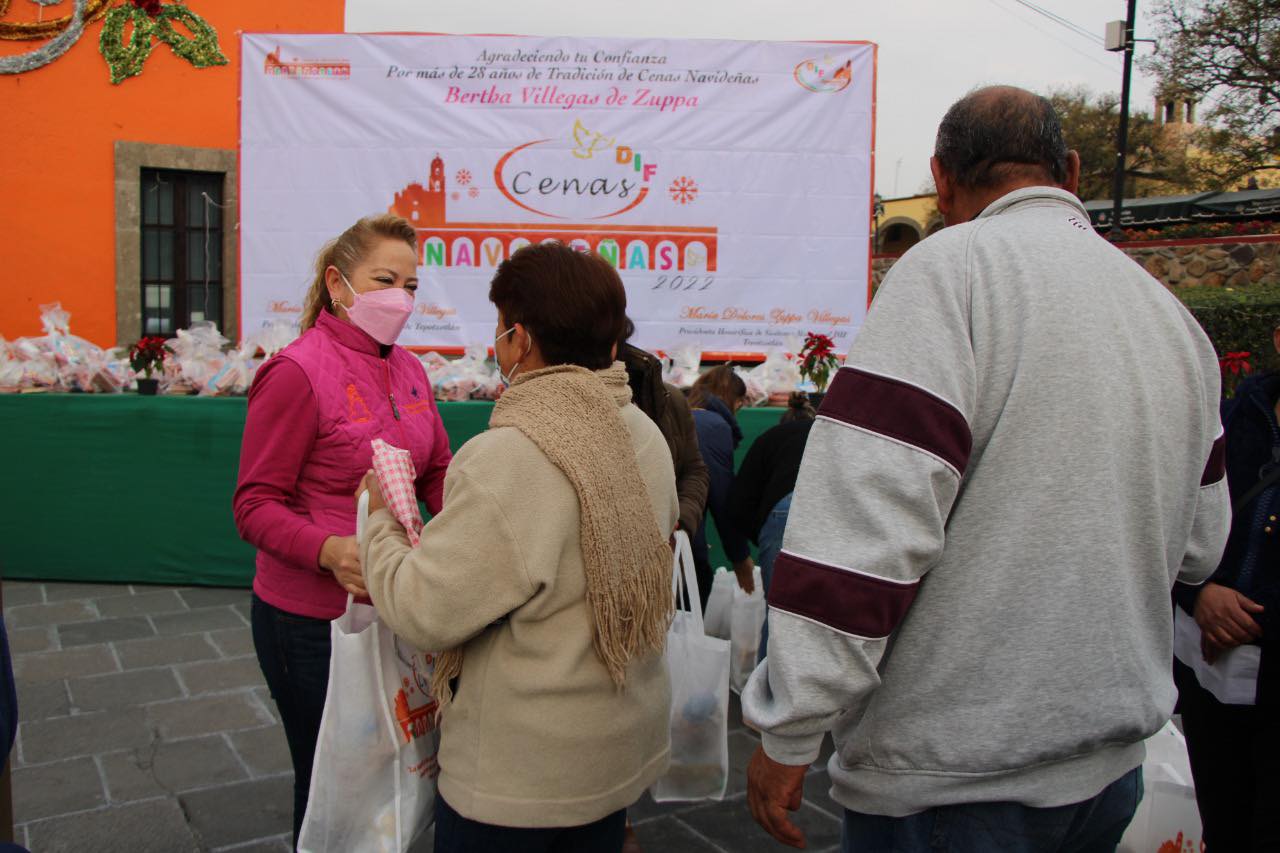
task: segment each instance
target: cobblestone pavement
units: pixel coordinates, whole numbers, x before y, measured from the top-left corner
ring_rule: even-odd
[[[254,654],[249,625],[248,590],[10,581],[3,584],[5,619],[13,652],[21,721],[12,763],[16,841],[36,853],[225,851],[279,853],[290,850],[292,772],[285,739]],[[759,738],[743,725],[735,698],[731,710],[729,793],[723,802],[655,804],[647,796],[629,812],[647,853],[701,853],[784,850],[753,824],[745,803],[745,771]],[[825,761],[830,742],[805,784],[806,801],[796,819],[808,837],[810,851],[838,848],[840,808],[829,799]]]

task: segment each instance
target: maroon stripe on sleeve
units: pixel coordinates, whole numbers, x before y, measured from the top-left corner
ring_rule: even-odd
[[[972,449],[972,438],[967,420],[953,405],[913,385],[848,367],[839,370],[819,409],[819,414],[908,444],[940,458],[963,475]]]
[[[783,551],[776,558],[768,600],[770,607],[808,618],[841,632],[867,638],[886,638],[904,618],[918,591],[919,583],[900,584],[823,564]]]
[[[1216,483],[1225,477],[1225,435],[1221,435],[1214,442],[1200,482],[1201,487]]]

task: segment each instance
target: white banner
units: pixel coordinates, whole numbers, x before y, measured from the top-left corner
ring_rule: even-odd
[[[491,341],[497,316],[486,295],[495,266],[522,244],[550,239],[597,251],[620,269],[640,346],[666,350],[692,345],[706,352],[755,352],[796,343],[808,330],[832,334],[842,352],[863,321],[868,293],[876,46],[864,43],[760,42],[405,35],[249,35],[242,36],[241,175],[241,308],[244,333],[276,319],[297,320],[319,247],[363,215],[391,210],[418,228],[421,278],[416,313],[399,341],[404,345],[444,348]]]

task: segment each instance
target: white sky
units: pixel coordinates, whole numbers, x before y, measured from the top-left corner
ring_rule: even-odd
[[[532,34],[537,35],[713,38],[789,40],[869,40],[879,44],[876,191],[886,198],[915,194],[929,177],[928,163],[936,126],[948,106],[976,85],[997,83],[1014,84],[1038,91],[1083,85],[1096,92],[1121,91],[1121,58],[1012,0],[789,0],[492,0],[346,0],[347,31]],[[1124,0],[1035,0],[1036,4],[1102,37],[1106,21],[1124,18]],[[1142,75],[1135,61],[1131,109],[1150,112],[1154,81]],[[1138,38],[1152,36],[1142,11],[1152,0],[1139,3]],[[1152,45],[1139,44],[1137,57],[1149,55]]]

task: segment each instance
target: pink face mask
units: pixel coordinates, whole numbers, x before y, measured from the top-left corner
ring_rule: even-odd
[[[380,343],[387,345],[395,343],[412,313],[414,305],[414,295],[404,288],[392,287],[360,294],[356,292],[345,275],[339,270],[341,276],[355,297],[351,307],[344,306],[351,322]]]

